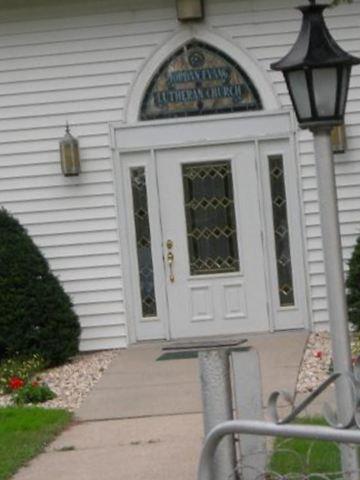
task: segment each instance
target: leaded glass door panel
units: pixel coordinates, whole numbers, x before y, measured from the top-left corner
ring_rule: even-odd
[[[234,272],[239,271],[239,261],[237,241],[237,232],[235,215],[231,161],[191,163],[182,165],[182,177],[184,189],[184,199],[186,223],[186,230],[189,256],[190,276]]]
[[[156,172],[154,163],[148,150],[137,152],[125,152],[121,158],[121,176],[123,180],[123,197],[125,202],[120,205],[123,215],[122,231],[126,233],[128,240],[128,251],[123,254],[122,263],[129,282],[129,290],[134,301],[129,304],[129,311],[131,311],[133,335],[137,340],[150,340],[168,337],[167,321],[168,315],[163,285],[163,266],[162,251],[160,246],[162,242],[157,192],[155,187],[156,183]]]
[[[170,335],[174,338],[232,334],[253,331],[266,331],[269,327],[266,300],[266,290],[258,192],[258,183],[255,164],[255,148],[253,143],[193,147],[155,151],[161,221],[165,279],[169,310]]]

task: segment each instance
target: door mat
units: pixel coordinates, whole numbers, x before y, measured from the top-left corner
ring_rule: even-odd
[[[158,361],[172,360],[183,359],[188,359],[197,358],[198,356],[198,352],[196,351],[183,351],[179,352],[168,352],[163,354],[155,360]]]

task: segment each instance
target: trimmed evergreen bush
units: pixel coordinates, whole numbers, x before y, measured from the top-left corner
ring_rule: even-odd
[[[4,209],[0,209],[0,359],[18,356],[25,357],[39,354],[49,366],[61,364],[78,352],[78,346],[80,331],[79,321],[73,310],[69,296],[65,293],[57,278],[52,274],[45,258],[20,223]]]
[[[360,237],[359,237],[356,244],[351,258],[349,262],[349,269],[346,284],[348,290],[347,301],[348,307],[349,321],[355,326],[356,330],[360,331]]]

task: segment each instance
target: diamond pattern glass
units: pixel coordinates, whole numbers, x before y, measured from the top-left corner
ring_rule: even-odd
[[[135,230],[136,232],[136,241],[138,264],[139,270],[140,288],[142,307],[142,313],[143,317],[153,317],[157,315],[156,302],[154,286],[154,279],[151,246],[151,239],[149,223],[145,171],[144,167],[131,168],[131,182],[133,201]]]
[[[293,306],[295,302],[294,296],[292,270],[288,221],[284,171],[283,164],[283,158],[280,156],[269,156],[270,179],[274,230],[277,268],[280,306],[284,307]]]
[[[187,231],[187,236],[190,260],[190,275],[214,274],[239,271],[240,267],[238,253],[231,167],[229,160],[219,162],[184,164],[182,170],[183,177]]]

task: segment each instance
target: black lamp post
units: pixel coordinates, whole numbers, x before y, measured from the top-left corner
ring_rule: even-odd
[[[343,51],[332,37],[324,21],[323,12],[329,5],[316,5],[314,0],[310,1],[310,5],[299,7],[303,15],[301,31],[293,47],[283,59],[271,65],[271,69],[283,71],[300,127],[310,129],[314,135],[314,141],[322,235],[330,329],[332,344],[332,352],[335,371],[351,375],[352,367],[341,242],[339,223],[334,163],[332,153],[330,133],[332,127],[343,122],[352,66],[360,63],[359,59]],[[345,426],[351,424],[352,418],[350,412],[354,412],[353,394],[348,385],[337,382],[336,388],[337,411],[340,425]],[[344,478],[351,480],[359,479],[359,461],[356,450],[344,445],[341,449]]]
[[[282,71],[284,75],[295,110],[300,127],[307,128],[331,127],[342,123],[344,116],[351,70],[352,65],[360,63],[359,59],[343,51],[332,37],[324,21],[323,12],[328,6],[323,4],[316,5],[314,0],[307,6],[297,7],[303,13],[303,21],[300,33],[294,45],[288,54],[281,60],[271,65],[272,69]]]

